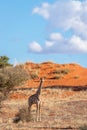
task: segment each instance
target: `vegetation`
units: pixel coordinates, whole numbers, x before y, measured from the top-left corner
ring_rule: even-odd
[[[64,74],[68,74],[70,72],[69,69],[65,69],[60,71],[62,72],[60,73]]]
[[[51,61],[46,61],[48,62],[44,62],[41,64],[53,64],[53,62]]]
[[[51,78],[52,79],[59,79],[63,76],[59,75],[57,75]]]
[[[28,122],[32,120],[31,115],[29,115],[28,106],[24,105],[26,106],[22,106],[22,108],[18,110],[20,111],[16,114],[14,119],[13,120],[14,123],[18,123],[20,121],[24,121]]]
[[[0,88],[6,88],[4,87],[9,88],[10,88],[14,86],[21,84],[20,83],[28,78],[27,76],[28,76],[27,72],[22,68],[19,66],[15,66],[17,67],[7,67],[3,69],[0,70]]]
[[[14,86],[18,85],[22,82],[28,79],[28,77],[29,77],[27,73],[24,69],[22,65],[14,66],[16,67],[9,66],[7,66],[11,64],[8,63],[8,59],[10,59],[5,56],[2,56],[1,59],[2,59],[0,63],[2,64],[0,70],[0,102],[4,99],[5,99],[9,92],[12,90]]]
[[[73,77],[75,78],[73,79],[78,79],[79,77],[79,75],[77,75]]]
[[[38,78],[38,74],[34,73],[33,72],[30,76],[30,79],[34,79]]]
[[[68,69],[58,69],[60,70],[55,70],[52,72],[51,73],[56,75],[50,79],[59,79],[63,77],[63,75],[65,75],[69,73],[71,71]],[[49,72],[49,74],[50,74],[50,73]]]
[[[62,69],[60,70],[56,70],[51,73],[55,74],[68,74],[69,73],[69,69]]]
[[[87,130],[87,125],[84,125],[79,128],[81,130]]]
[[[0,56],[0,68],[1,68],[8,66],[12,66],[10,65],[12,64],[8,63],[9,59],[7,56]]]

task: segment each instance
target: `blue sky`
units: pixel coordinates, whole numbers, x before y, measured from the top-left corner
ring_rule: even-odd
[[[16,1],[8,0],[0,0],[0,55],[5,55],[9,57],[11,63],[17,62],[19,63],[23,63],[27,61],[31,61],[39,63],[46,61],[52,61],[58,63],[77,63],[85,67],[87,67],[87,18],[87,0],[81,0],[83,1],[77,0],[46,0],[14,0]]]

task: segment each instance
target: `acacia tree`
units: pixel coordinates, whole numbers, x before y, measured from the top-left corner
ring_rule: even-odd
[[[9,58],[6,56],[0,56],[0,68],[3,68],[7,66],[11,66],[11,64],[9,62]]]

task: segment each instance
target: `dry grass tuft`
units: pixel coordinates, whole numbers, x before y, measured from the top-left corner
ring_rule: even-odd
[[[29,116],[28,106],[26,104],[24,107],[23,105],[21,109],[18,110],[20,111],[16,114],[14,119],[13,120],[14,123],[18,123],[20,121],[26,122],[24,121],[28,122],[32,120],[32,118],[30,114]]]
[[[81,130],[87,130],[87,125],[84,125],[79,128]]]

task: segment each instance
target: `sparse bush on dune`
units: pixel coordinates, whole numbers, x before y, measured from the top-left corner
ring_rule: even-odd
[[[77,75],[73,77],[75,78],[73,79],[78,79],[79,77],[79,75]]]
[[[34,72],[30,74],[30,79],[34,79],[38,78],[38,74]]]
[[[29,78],[28,74],[27,73],[23,68],[23,67],[19,65],[20,66],[12,67],[7,67],[0,69],[0,90],[3,96],[3,99],[6,98],[6,97],[11,90],[12,90],[14,86],[18,85]],[[0,96],[0,99],[2,99],[2,96]]]
[[[55,70],[49,73],[49,74],[53,74],[54,76],[50,79],[58,79],[63,78],[63,75],[65,75],[69,73],[71,71],[68,69],[57,69],[59,70]]]
[[[55,64],[51,61],[49,61],[41,63],[42,64]]]
[[[65,69],[60,71],[62,72],[60,73],[65,74],[67,74],[71,71],[69,69]]]
[[[61,77],[61,75],[57,75],[51,78],[52,79],[60,79]]]
[[[69,69],[58,69],[60,70],[56,70],[50,73],[57,74],[68,74],[70,72]]]

